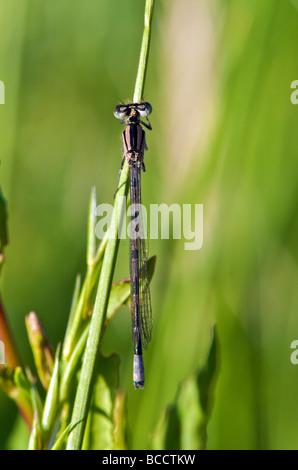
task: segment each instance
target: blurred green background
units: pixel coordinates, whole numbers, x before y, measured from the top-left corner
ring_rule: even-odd
[[[143,392],[134,392],[132,382],[132,348],[129,311],[123,307],[111,322],[102,349],[107,354],[115,352],[121,356],[120,384],[128,395],[129,423],[133,449],[146,448],[150,435],[164,407],[174,399],[178,384],[204,361],[209,344],[211,327],[216,321],[221,349],[221,368],[216,389],[215,403],[208,431],[208,449],[298,449],[298,367],[290,364],[291,342],[298,339],[297,270],[297,191],[298,107],[291,103],[291,82],[298,79],[298,1],[291,0],[156,0],[150,55],[144,98],[152,103],[152,133],[147,132],[146,172],[143,179],[144,204],[204,203],[204,244],[200,251],[184,251],[184,240],[151,240],[149,253],[157,255],[156,271],[151,285],[154,322],[153,340],[145,356],[147,382]],[[96,185],[98,203],[112,203],[121,157],[121,126],[112,113],[115,104],[132,98],[143,27],[144,1],[126,0],[43,0],[0,0],[0,80],[5,82],[6,104],[0,106],[1,188],[8,203],[10,243],[6,250],[6,262],[1,274],[1,292],[23,362],[33,367],[23,316],[33,310],[38,314],[54,345],[63,339],[76,275],[80,271],[84,276],[88,200],[92,185]],[[26,448],[28,436],[13,404],[0,392],[0,448]],[[114,280],[128,276],[128,245],[122,242]]]

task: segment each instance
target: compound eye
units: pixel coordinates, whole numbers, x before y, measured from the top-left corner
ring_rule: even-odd
[[[127,106],[123,105],[117,105],[114,109],[113,113],[116,118],[120,119],[124,119],[129,113],[129,108]]]
[[[150,103],[146,102],[140,104],[136,107],[138,112],[139,112],[140,116],[145,117],[151,114],[152,110],[152,107]]]

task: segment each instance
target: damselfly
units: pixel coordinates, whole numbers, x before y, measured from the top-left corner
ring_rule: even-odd
[[[146,102],[137,103],[122,104],[115,107],[114,112],[115,117],[122,120],[121,124],[127,124],[122,134],[123,146],[123,151],[124,155],[122,161],[119,174],[120,175],[125,160],[129,164],[130,170],[131,229],[130,238],[130,261],[131,295],[132,338],[134,345],[133,379],[135,388],[143,388],[145,379],[143,358],[142,353],[142,347],[146,349],[151,339],[152,326],[153,322],[152,317],[149,283],[147,275],[147,236],[141,210],[141,170],[145,172],[144,157],[144,150],[147,149],[145,137],[145,132],[142,127],[143,126],[150,130],[152,129],[148,116],[151,112],[152,108],[150,104]],[[147,122],[142,122],[141,117],[145,117]]]

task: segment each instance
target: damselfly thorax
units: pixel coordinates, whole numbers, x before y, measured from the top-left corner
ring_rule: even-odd
[[[147,149],[145,133],[142,127],[143,126],[152,131],[152,128],[148,116],[152,111],[151,103],[145,102],[140,103],[132,103],[125,105],[119,105],[115,107],[114,114],[118,119],[122,119],[121,124],[127,124],[122,134],[124,159],[123,159],[120,170],[122,169],[125,159],[129,165],[141,167],[143,171],[145,171],[144,160],[144,150]],[[147,122],[142,121],[140,117],[146,117]]]

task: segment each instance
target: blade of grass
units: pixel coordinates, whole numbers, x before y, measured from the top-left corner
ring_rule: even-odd
[[[60,357],[60,353],[61,347],[59,344],[56,353],[55,362],[54,367],[45,401],[43,412],[42,421],[42,426],[43,430],[46,434],[50,432],[56,419],[59,408],[59,382],[60,378],[59,375]]]
[[[62,450],[63,448],[64,443],[66,440],[66,438],[69,434],[75,427],[79,423],[74,423],[74,424],[71,422],[59,437],[51,449],[53,451]]]
[[[105,237],[100,244],[96,253],[95,224],[95,219],[96,197],[95,188],[92,188],[89,204],[88,224],[87,243],[87,272],[81,289],[76,285],[75,297],[73,301],[72,311],[67,330],[63,346],[63,358],[66,362],[69,359],[78,339],[85,319],[93,301],[93,297],[94,289],[96,285],[101,267],[101,263],[105,248],[107,239]]]
[[[54,350],[48,338],[46,333],[41,324],[40,320],[34,311],[25,317],[25,322],[30,344],[39,378],[45,390],[47,390],[50,382],[53,369],[54,365]]]
[[[143,93],[145,82],[149,51],[150,40],[151,34],[151,24],[154,4],[154,0],[146,0],[145,10],[144,25],[144,29],[141,48],[139,63],[136,81],[133,101],[137,103],[141,101],[143,97]]]

